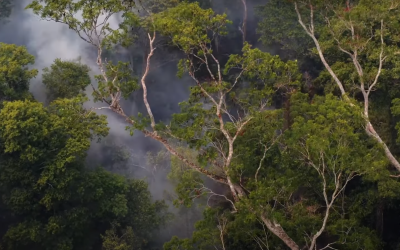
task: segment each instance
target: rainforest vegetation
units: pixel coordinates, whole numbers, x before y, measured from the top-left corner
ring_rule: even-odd
[[[86,250],[93,249],[116,250],[162,249],[169,250],[207,250],[286,249],[395,250],[400,248],[400,0],[198,0],[34,0],[24,7],[46,22],[54,22],[69,28],[93,54],[94,69],[78,60],[57,59],[43,69],[35,69],[35,57],[23,46],[0,42],[0,250]],[[158,151],[145,155],[150,165],[168,165],[168,178],[175,191],[169,197],[173,203],[155,199],[149,190],[147,179],[134,178],[114,169],[116,161],[126,161],[131,156],[122,148],[108,143],[110,119],[116,119],[125,125],[124,137],[135,145],[134,135],[140,134],[159,145]],[[155,87],[151,72],[167,66],[159,63],[167,58],[182,86],[172,85],[164,88],[183,88],[189,92],[184,101],[168,98],[179,103],[180,110],[167,117],[159,117],[159,108],[149,97]],[[167,204],[180,208],[202,207],[202,217],[194,225],[195,229],[189,237],[172,236],[161,242],[158,232],[180,218],[180,214],[171,214]],[[109,159],[99,166],[88,160],[88,149],[98,144],[108,147]],[[40,73],[47,100],[37,100],[31,92],[30,83]],[[12,13],[13,1],[0,0],[0,17],[5,23]],[[139,112],[131,112],[131,103],[138,104]]]

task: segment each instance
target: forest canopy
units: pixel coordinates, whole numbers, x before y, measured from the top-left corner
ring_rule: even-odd
[[[396,232],[400,229],[400,162],[399,131],[400,93],[397,89],[400,69],[399,52],[399,23],[400,1],[359,0],[311,1],[250,0],[212,1],[161,0],[141,1],[111,0],[30,0],[25,11],[74,31],[74,36],[92,52],[90,66],[79,60],[56,59],[41,71],[46,100],[38,100],[29,92],[31,81],[40,73],[35,67],[35,58],[26,47],[13,44],[0,43],[0,249],[97,249],[112,250],[145,249],[185,250],[272,249],[310,250],[337,249],[381,249],[394,250],[400,248],[400,239]],[[172,195],[163,187],[165,200],[155,200],[150,191],[151,182],[126,174],[140,164],[126,164],[134,157],[128,150],[106,142],[114,136],[109,120],[121,122],[126,129],[123,139],[131,144],[139,144],[137,133],[158,146],[146,154],[149,175],[163,175],[173,187]],[[182,214],[171,215],[167,204],[195,213],[197,204],[202,207],[202,217],[196,220],[191,237],[180,237],[180,232],[169,232],[172,237],[164,240],[160,232],[171,223],[180,223]],[[163,78],[184,84],[177,85],[170,82],[164,95],[180,109],[161,117],[161,110],[168,104],[153,94],[163,83]],[[101,166],[94,166],[88,152],[96,145],[107,152]],[[168,174],[156,173],[159,165],[167,166]],[[174,94],[183,89],[187,92],[183,101]],[[166,77],[172,67],[175,78]],[[116,173],[115,166],[126,167]]]

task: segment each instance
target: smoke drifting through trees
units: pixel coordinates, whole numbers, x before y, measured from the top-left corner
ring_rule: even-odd
[[[51,65],[57,57],[63,60],[73,60],[80,57],[82,63],[87,64],[91,69],[90,76],[98,74],[98,68],[96,64],[96,51],[77,37],[75,33],[66,26],[61,24],[41,20],[30,11],[24,9],[31,1],[15,1],[14,7],[7,23],[0,26],[0,42],[27,46],[28,51],[37,58],[35,63],[32,67],[39,70],[38,76],[30,82],[30,90],[38,101],[46,102],[46,96],[45,89],[42,83],[42,69]],[[140,133],[136,133],[133,138],[129,136],[129,132],[125,130],[125,124],[112,114],[108,119],[110,133],[107,140],[111,141],[112,146],[123,146],[136,157],[130,160],[123,172],[131,177],[149,178],[149,187],[155,199],[164,199],[164,190],[172,192],[173,188],[166,178],[168,165],[162,167],[151,174],[137,166],[147,167],[147,151],[156,152],[160,149],[156,143],[143,137]],[[163,120],[168,119],[171,113],[179,111],[177,103],[187,97],[186,85],[181,83],[187,79],[179,80],[175,77],[176,71],[176,63],[172,60],[153,69],[149,79],[152,83],[149,98],[150,102],[156,107],[155,112],[156,117]],[[88,161],[92,166],[101,165],[108,169],[106,164],[110,159],[101,158],[105,150],[104,144],[93,144],[89,154]],[[134,100],[124,101],[124,108],[131,114],[137,113],[141,108],[141,104]],[[192,228],[194,221],[198,220],[198,214],[194,219],[188,218],[191,222],[184,222]],[[165,241],[170,237],[177,232],[170,232],[165,236]],[[86,107],[99,106],[90,101]],[[128,57],[126,51],[118,57]],[[87,89],[87,94],[91,98],[91,89]],[[138,48],[136,53],[140,53],[141,48]],[[142,67],[137,64],[137,68]]]
[[[400,93],[397,89],[399,61],[397,57],[399,38],[397,18],[400,5],[376,0],[350,4],[344,9],[339,0],[333,5],[297,5],[291,1],[269,0],[259,11],[262,21],[255,19],[253,9],[257,1],[232,0],[153,0],[146,3],[171,3],[176,7],[166,8],[158,6],[161,12],[144,18],[138,16],[118,0],[64,0],[69,6],[60,6],[53,0],[43,0],[30,5],[37,13],[56,22],[63,21],[79,33],[82,27],[97,31],[99,15],[108,12],[125,14],[109,21],[114,28],[118,22],[126,22],[117,37],[126,42],[126,31],[139,35],[139,40],[127,50],[117,46],[113,51],[96,42],[108,40],[95,32],[95,43],[87,31],[89,47],[63,24],[41,21],[22,8],[31,1],[19,1],[9,23],[0,27],[5,42],[25,45],[36,58],[35,68],[49,67],[56,58],[70,60],[79,57],[92,68],[91,76],[101,73],[93,83],[94,98],[104,100],[102,104],[87,102],[86,108],[97,107],[98,112],[108,115],[111,134],[99,144],[93,144],[87,158],[85,153],[90,145],[90,130],[106,134],[105,118],[83,108],[79,98],[60,99],[46,107],[35,101],[24,100],[28,83],[17,79],[22,66],[28,63],[13,56],[20,53],[22,58],[34,58],[13,44],[1,47],[10,57],[0,57],[2,65],[13,65],[10,70],[0,67],[0,96],[5,100],[14,100],[13,93],[24,93],[15,97],[15,102],[0,102],[0,170],[0,208],[12,217],[15,210],[18,222],[12,224],[7,216],[0,217],[0,221],[13,235],[3,235],[0,244],[10,250],[25,249],[18,246],[41,244],[52,250],[48,242],[37,241],[19,227],[31,219],[44,227],[49,227],[54,217],[63,237],[68,226],[84,232],[85,228],[55,218],[70,218],[63,214],[93,201],[91,190],[116,197],[100,196],[107,207],[123,213],[125,200],[160,215],[151,209],[150,195],[143,191],[143,200],[134,199],[138,192],[120,193],[125,188],[115,188],[111,175],[123,182],[129,179],[106,172],[91,171],[98,165],[103,165],[107,170],[131,177],[148,180],[154,199],[174,200],[175,205],[193,205],[193,199],[204,205],[219,203],[211,209],[193,208],[169,208],[177,217],[155,237],[160,242],[167,242],[163,249],[287,249],[397,249],[400,242],[395,234],[400,224],[387,226],[388,219],[398,222],[400,180],[377,143],[366,135],[374,126],[397,158],[399,145],[395,140],[400,130],[397,117],[400,113]],[[162,225],[162,217],[159,223],[132,223],[120,226],[114,223],[95,232],[98,239],[105,231],[108,236],[104,250],[113,250],[114,240],[123,243],[122,236],[147,230],[129,230],[130,225]],[[321,57],[323,51],[337,76],[326,71],[311,50],[315,46],[307,42],[307,33],[322,42],[314,41]],[[278,51],[286,56],[275,56],[257,48],[256,23],[265,44],[278,45]],[[313,17],[320,7],[333,9],[327,23],[317,17],[307,25],[304,13]],[[31,85],[31,89],[38,100],[45,101],[41,75]],[[94,178],[82,179],[84,184],[58,171],[59,167],[69,174],[78,169]],[[52,244],[64,243],[47,230],[42,230],[40,236]],[[362,118],[358,106],[372,91],[369,108]],[[352,58],[356,71],[347,58],[338,54],[332,41],[337,41],[340,50]],[[139,77],[138,85],[133,80],[127,67],[134,69]],[[66,236],[73,246],[79,245],[79,236]],[[179,72],[191,76],[181,79],[175,78],[177,59]],[[83,10],[82,20],[74,20],[75,8]],[[89,198],[77,202],[69,197],[81,197],[80,193],[89,194]],[[366,95],[364,82],[375,75]],[[363,30],[368,39],[365,45],[359,42]],[[331,76],[343,91],[350,94],[341,96]],[[38,220],[33,208],[37,206],[42,210]],[[28,215],[18,213],[18,209],[30,208]],[[66,149],[65,154],[52,153],[54,149]],[[100,213],[108,225],[112,218]],[[150,240],[148,247],[162,248]],[[72,144],[65,143],[76,138],[83,140]],[[203,216],[192,233],[193,223]],[[117,220],[133,222],[123,215]],[[76,155],[82,155],[79,162],[72,160]],[[369,51],[365,57],[359,55],[359,51]],[[56,72],[50,80],[62,78]],[[221,199],[200,199],[207,195]],[[25,224],[32,231],[39,231],[34,226]],[[146,213],[140,211],[133,214],[145,217]],[[148,190],[145,183],[141,182],[142,191]],[[63,193],[63,186],[74,191]],[[130,241],[131,248],[141,247]],[[120,102],[125,93],[129,98]],[[266,106],[278,102],[275,108]],[[350,27],[350,32],[340,33]],[[354,85],[358,78],[360,86]]]
[[[28,0],[14,1],[12,12],[6,23],[0,25],[0,42],[26,46],[29,52],[35,56],[35,63],[32,67],[39,70],[39,75],[30,82],[30,90],[38,101],[46,102],[46,96],[45,89],[42,83],[42,69],[50,66],[58,57],[62,60],[73,60],[80,58],[82,63],[87,65],[91,68],[90,77],[100,73],[96,64],[96,51],[77,37],[75,32],[62,24],[41,20],[29,10],[23,9],[32,1]],[[129,132],[125,130],[125,124],[120,118],[109,114],[108,119],[110,131],[107,141],[108,145],[112,147],[121,146],[130,156],[122,168],[114,169],[114,171],[136,178],[146,178],[149,183],[149,187],[155,199],[165,199],[165,191],[172,193],[173,187],[166,177],[169,168],[167,160],[156,169],[149,166],[147,152],[157,153],[161,148],[157,143],[144,137],[140,132],[136,133],[133,138],[129,136]],[[147,80],[149,90],[148,99],[153,108],[154,115],[157,121],[168,121],[171,114],[179,111],[178,103],[188,98],[188,89],[192,81],[188,76],[181,79],[176,78],[178,54],[164,50],[153,57],[152,68]],[[234,20],[234,24],[229,28],[236,30],[234,39],[224,40],[219,45],[223,54],[226,47],[240,47],[242,34],[238,27],[243,28],[243,11],[240,5],[232,4],[225,1],[212,1],[213,8],[220,12],[228,11],[228,18]],[[191,231],[181,233],[180,227],[192,230],[194,222],[201,218],[201,210],[194,210],[172,224],[172,228],[167,228],[165,238],[160,240],[167,240],[173,235],[184,237],[190,236]],[[145,41],[142,48],[137,45],[133,51],[121,50],[116,54],[111,56],[116,60],[124,59],[131,62],[136,72],[141,73],[143,62],[141,58],[147,50],[147,45]],[[87,161],[91,166],[102,165],[108,169],[107,163],[113,162],[103,156],[111,156],[106,153],[109,148],[103,144],[92,144]],[[135,101],[135,97],[141,95],[140,90],[128,100],[122,102],[123,107],[126,112],[132,115],[145,110],[140,98]],[[248,7],[247,34],[247,40],[251,43],[256,44],[254,7],[253,3],[247,3]],[[111,25],[118,23],[117,16],[110,20]],[[175,209],[171,207],[178,217],[181,210],[186,208]],[[89,101],[87,107],[95,107],[99,105]],[[91,89],[87,88],[87,94],[91,98]],[[98,113],[106,113],[104,110]]]
[[[42,20],[23,8],[31,1],[25,0],[15,4],[9,23],[0,27],[0,41],[21,45],[25,45],[36,58],[36,62],[33,67],[40,70],[38,77],[30,83],[31,91],[37,99],[44,102],[46,99],[45,92],[41,77],[43,68],[49,67],[57,57],[66,60],[72,60],[80,57],[82,62],[91,68],[91,76],[99,74],[98,66],[96,64],[96,51],[85,43],[71,30],[64,25]],[[165,198],[165,191],[172,193],[174,187],[167,181],[166,176],[169,167],[167,161],[157,169],[152,169],[148,162],[147,152],[156,152],[161,149],[159,144],[146,138],[139,132],[131,138],[125,128],[126,124],[118,117],[109,113],[108,119],[110,130],[108,141],[110,147],[124,146],[129,156],[123,167],[118,169],[110,169],[112,161],[106,156],[113,157],[106,153],[109,148],[103,144],[94,144],[89,152],[88,163],[92,166],[100,164],[109,169],[135,178],[146,178],[149,182],[150,189],[155,199]],[[188,77],[179,80],[175,75],[177,71],[176,65],[178,58],[177,53],[165,51],[159,52],[152,58],[152,68],[147,80],[149,91],[148,100],[153,108],[154,116],[157,121],[168,121],[170,115],[179,111],[178,103],[188,98],[188,87],[195,83]],[[254,45],[258,44],[258,38],[255,32],[257,23],[254,13],[255,2],[246,1],[247,13],[244,21],[244,13],[240,0],[233,4],[229,1],[212,1],[213,8],[219,13],[226,12],[233,23],[229,28],[231,37],[222,39],[219,43],[218,51],[223,60],[227,59],[226,53],[234,51],[239,52],[243,43],[243,39]],[[166,231],[165,236],[160,238],[160,241],[166,241],[173,235],[184,237],[190,236],[193,225],[201,216],[201,209],[190,211],[184,208],[177,209],[171,208],[178,217]],[[140,75],[143,63],[143,54],[147,54],[147,46],[146,42],[142,48],[138,44],[133,51],[123,50],[114,55],[110,55],[111,59],[130,61],[134,68]],[[141,99],[136,97],[142,95],[141,91],[137,91],[129,100],[121,102],[126,114],[134,115],[145,110]],[[99,104],[88,102],[87,107],[98,107]],[[224,187],[214,185],[213,187],[223,192]],[[186,215],[179,219],[181,210],[186,211]],[[115,25],[118,20],[112,19],[110,24]],[[86,91],[90,97],[91,88]],[[98,113],[106,113],[104,110]],[[180,232],[180,228],[186,228]]]

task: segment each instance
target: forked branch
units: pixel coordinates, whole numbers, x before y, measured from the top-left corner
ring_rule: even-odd
[[[360,77],[360,88],[363,93],[364,97],[364,111],[362,115],[365,121],[365,127],[366,133],[376,141],[383,147],[385,154],[387,158],[394,167],[400,172],[400,163],[394,156],[386,144],[381,138],[379,134],[377,133],[369,119],[369,114],[368,110],[369,106],[369,95],[372,90],[377,84],[380,75],[382,70],[382,65],[386,58],[383,54],[384,49],[383,36],[383,21],[381,21],[381,50],[379,58],[379,62],[378,71],[372,84],[365,90],[362,71],[360,71],[361,67],[357,59],[357,54],[348,53],[348,51],[342,51],[350,55],[357,71]],[[345,101],[349,103],[349,105],[353,107],[354,105],[350,100],[347,95],[343,85],[339,79],[326,60],[319,42],[315,35],[313,22],[314,10],[313,8],[310,8],[311,25],[308,29],[303,21],[301,14],[299,10],[297,2],[294,2],[295,10],[297,14],[299,23],[307,34],[311,37],[314,42],[316,48],[320,58],[324,66],[336,83],[341,92],[341,94],[344,98]],[[351,30],[353,26],[349,26]]]
[[[313,20],[314,11],[312,7],[310,8],[311,24],[312,24],[310,28],[307,28],[302,19],[300,12],[298,8],[297,2],[295,2],[295,9],[298,17],[298,21],[305,31],[312,39],[313,40],[316,47],[321,60],[324,66],[330,74],[335,81],[339,88],[343,97],[347,99],[345,90],[342,83],[327,62],[321,48],[320,44],[315,35]]]
[[[328,185],[326,177],[330,173],[327,173],[328,167],[325,162],[324,154],[321,150],[320,155],[320,166],[316,166],[313,162],[308,162],[318,173],[322,179],[322,191],[326,207],[324,217],[320,228],[312,237],[311,244],[310,242],[309,250],[314,250],[318,239],[324,231],[325,231],[330,214],[330,212],[337,198],[345,189],[350,180],[351,180],[358,175],[354,172],[350,173],[345,179],[343,184],[341,180],[343,173],[342,171],[336,172],[333,168],[331,175],[335,176],[334,177],[335,188],[329,200],[328,195],[328,191],[327,189]]]

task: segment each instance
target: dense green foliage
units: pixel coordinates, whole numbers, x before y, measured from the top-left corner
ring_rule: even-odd
[[[0,146],[0,213],[1,249],[101,249],[145,249],[152,241],[154,231],[166,221],[165,204],[159,201],[153,202],[146,182],[141,180],[133,180],[108,172],[101,168],[90,170],[85,167],[86,154],[92,142],[96,142],[107,135],[109,130],[105,116],[83,108],[83,103],[87,101],[82,92],[90,82],[88,66],[75,62],[62,61],[57,59],[50,69],[44,69],[43,82],[47,88],[49,103],[47,107],[33,99],[29,91],[29,80],[37,74],[37,69],[27,69],[28,65],[34,63],[34,57],[23,47],[3,43],[0,45],[1,55],[0,67],[1,71]]]
[[[7,214],[12,219],[3,240],[5,249],[87,249],[101,245],[100,235],[105,233],[105,245],[114,239],[105,230],[113,226],[111,230],[128,230],[135,236],[134,247],[138,249],[144,246],[151,233],[163,220],[157,213],[163,209],[163,203],[152,203],[146,184],[142,181],[131,181],[100,169],[93,171],[85,170],[83,163],[92,138],[106,135],[108,130],[105,118],[82,108],[82,98],[60,99],[53,102],[45,109],[41,103],[30,101],[6,102],[0,113],[1,161],[0,187]],[[125,234],[118,231],[116,235]],[[119,226],[115,227],[116,222]]]
[[[79,94],[83,94],[83,92],[88,85],[90,85],[91,80],[89,74],[90,68],[86,65],[82,64],[78,61],[61,61],[61,59],[56,59],[50,68],[44,68],[42,78],[43,83],[46,87],[47,93],[47,101],[51,102],[52,101],[58,98],[73,98]]]
[[[15,100],[30,97],[29,88],[29,80],[37,75],[37,70],[33,69],[29,70],[27,66],[34,63],[34,57],[28,53],[25,47],[19,46],[12,44],[8,44],[0,43],[0,102],[7,100]]]
[[[109,0],[37,0],[26,6],[42,18],[66,25],[98,53],[95,62],[100,70],[93,83],[89,75],[89,67],[79,62],[58,60],[44,70],[43,81],[48,94],[47,106],[33,99],[29,91],[29,82],[38,72],[27,67],[35,61],[24,47],[0,43],[0,224],[0,249],[94,249],[115,250],[150,249],[157,240],[154,236],[169,217],[164,202],[153,201],[145,181],[126,178],[106,170],[122,172],[131,155],[109,140],[103,144],[105,169],[87,165],[87,153],[91,145],[108,135],[107,117],[83,106],[87,99],[84,92],[90,84],[94,99],[125,123],[130,135],[138,131],[163,146],[163,150],[149,157],[149,165],[170,164],[168,179],[175,189],[169,196],[175,206],[189,210],[199,203],[205,206],[202,220],[196,222],[192,237],[185,238],[173,237],[163,244],[165,250],[252,249],[276,249],[281,250],[354,249],[399,249],[400,167],[400,121],[400,93],[397,89],[399,76],[399,21],[400,1],[361,0],[357,1],[284,1],[272,0],[255,7],[257,0],[231,1],[224,13],[216,12],[224,8],[209,1],[161,0],[143,1]],[[176,73],[190,93],[187,99],[179,103],[180,111],[173,113],[168,121],[161,121],[155,114],[158,107],[150,96],[155,87],[153,70],[161,59],[170,57],[172,53],[178,56]],[[142,72],[133,72],[137,67],[117,57],[122,46],[127,55],[140,47]],[[144,108],[131,115],[121,98],[139,98]],[[246,13],[231,13],[255,8],[257,27],[252,26]],[[110,25],[114,15],[119,15],[119,26]],[[249,29],[257,30],[259,37],[249,37]],[[268,49],[251,42],[259,39]]]

